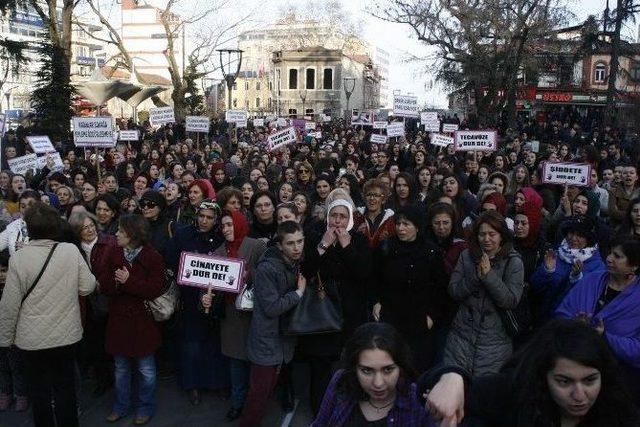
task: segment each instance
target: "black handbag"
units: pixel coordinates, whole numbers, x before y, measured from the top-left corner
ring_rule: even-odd
[[[517,337],[531,330],[532,322],[532,316],[528,297],[529,287],[527,283],[524,283],[523,292],[520,300],[515,308],[511,309],[507,309],[501,308],[496,305],[496,310],[500,317],[504,327],[508,335],[513,338]],[[505,273],[508,266],[510,259],[510,257],[505,266]]]
[[[343,322],[343,315],[337,287],[335,283],[328,286],[322,281],[318,272],[316,276],[308,285],[300,301],[290,315],[288,325],[285,331],[285,335],[303,335],[322,334],[338,332],[342,330]]]

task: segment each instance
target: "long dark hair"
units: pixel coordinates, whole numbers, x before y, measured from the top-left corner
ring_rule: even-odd
[[[576,320],[556,319],[549,322],[523,347],[519,351],[506,366],[514,367],[512,380],[515,399],[513,407],[517,409],[517,427],[552,426],[559,425],[560,411],[550,394],[546,379],[547,373],[553,369],[559,358],[564,358],[598,370],[601,375],[601,389],[596,401],[580,424],[584,426],[626,426],[636,425],[637,410],[634,406],[630,397],[623,386],[617,372],[618,366],[605,341],[591,326]]]
[[[341,358],[341,366],[344,372],[337,384],[339,392],[351,399],[364,400],[368,398],[357,379],[357,372],[360,356],[363,351],[377,349],[387,352],[391,358],[401,371],[397,386],[400,393],[408,393],[409,385],[415,378],[415,372],[412,364],[410,348],[394,327],[386,323],[371,322],[359,326],[345,344]]]

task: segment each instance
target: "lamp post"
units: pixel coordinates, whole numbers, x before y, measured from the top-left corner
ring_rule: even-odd
[[[349,115],[349,104],[350,98],[355,89],[356,79],[355,77],[344,77],[343,80],[343,87],[346,97],[346,104],[345,119],[345,121],[348,113]]]
[[[243,51],[236,49],[218,49],[222,73],[227,85],[228,98],[228,102],[226,106],[226,111],[230,111],[232,104],[232,89],[240,71]],[[231,65],[234,60],[237,60],[237,67],[233,68]],[[229,127],[229,139],[231,142],[231,130]],[[225,62],[225,56],[227,61]]]
[[[306,114],[305,105],[307,94],[307,90],[305,89],[299,91],[299,95],[302,102],[302,116],[303,120]]]

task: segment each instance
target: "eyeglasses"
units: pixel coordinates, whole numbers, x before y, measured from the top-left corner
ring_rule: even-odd
[[[373,193],[368,193],[364,196],[367,198],[382,198],[383,196],[383,194]]]
[[[96,227],[96,226],[92,221],[92,223],[85,225],[82,228],[83,231],[86,231],[97,228]]]
[[[310,174],[310,171],[308,171],[304,169],[301,169],[297,172],[300,174]]]
[[[158,205],[154,202],[149,200],[144,200],[140,202],[139,206],[143,209],[152,209],[156,207]]]

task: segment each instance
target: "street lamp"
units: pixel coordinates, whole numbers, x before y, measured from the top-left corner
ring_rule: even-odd
[[[218,49],[220,56],[220,61],[222,73],[227,85],[228,99],[227,110],[231,110],[231,102],[232,96],[231,92],[234,84],[239,74],[242,61],[242,57],[243,51],[236,49]],[[234,70],[231,66],[232,62],[237,60],[237,66]],[[227,62],[225,63],[224,59],[226,56]]]
[[[355,89],[356,79],[355,77],[344,77],[343,80],[343,87],[346,97],[346,111],[345,116],[350,113],[349,112],[349,101],[351,96]]]
[[[304,119],[305,114],[306,116],[305,103],[307,95],[307,90],[305,89],[303,90],[299,90],[299,95],[302,102],[302,118]]]

